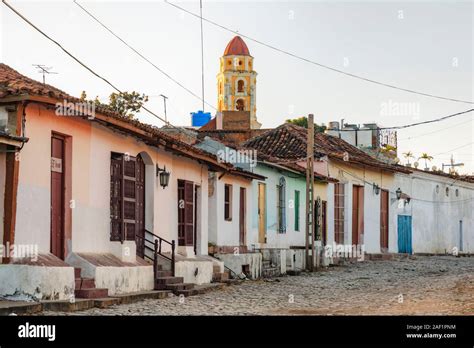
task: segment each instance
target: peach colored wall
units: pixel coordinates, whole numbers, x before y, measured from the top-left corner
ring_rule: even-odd
[[[55,116],[54,112],[41,108],[39,112],[36,104],[27,109],[27,136],[31,139],[25,146],[21,154],[19,186],[19,200],[17,216],[17,241],[24,243],[38,243],[41,251],[49,251],[50,235],[50,141],[52,131],[63,133],[72,137],[72,198],[74,205],[72,209],[72,251],[77,252],[111,252],[110,231],[110,158],[111,152],[127,153],[131,156],[135,156],[145,151],[152,163],[146,166],[147,183],[146,192],[147,205],[148,223],[152,223],[154,233],[167,239],[177,239],[177,179],[189,180],[202,186],[203,192],[207,192],[207,168],[193,160],[174,155],[161,149],[148,146],[132,137],[115,132],[101,125],[76,118]],[[166,165],[167,170],[171,172],[170,185],[163,190],[155,173],[155,163],[162,167]],[[202,233],[199,253],[207,253],[207,219],[201,219],[200,226]],[[207,194],[200,202],[203,216],[207,216]],[[150,190],[150,183],[154,187]]]

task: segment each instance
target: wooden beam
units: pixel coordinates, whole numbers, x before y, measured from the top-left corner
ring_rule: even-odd
[[[5,164],[6,168],[5,183],[4,206],[4,229],[3,244],[6,245],[13,245],[15,240],[16,213],[17,209],[17,195],[19,171],[19,158],[16,152],[6,152],[6,162]],[[3,258],[3,263],[9,263],[11,259],[7,258]],[[8,150],[12,151],[14,150],[10,146]]]

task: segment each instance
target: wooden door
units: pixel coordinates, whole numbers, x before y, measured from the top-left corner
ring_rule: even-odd
[[[259,235],[259,243],[266,243],[266,191],[265,184],[261,183],[258,183],[258,213]]]
[[[191,182],[183,180],[178,180],[178,246],[193,246],[194,244],[194,184]]]
[[[243,246],[246,245],[246,189],[241,187],[240,189],[239,210],[239,244]]]
[[[135,235],[137,255],[143,258],[145,250],[145,184],[145,165],[143,160],[141,156],[138,156],[136,160],[136,179],[135,183],[136,195],[136,212],[135,231]]]
[[[322,240],[323,246],[327,245],[327,201],[322,200]]]
[[[193,236],[194,252],[196,256],[197,254],[197,235],[198,215],[198,190],[199,188],[196,184],[194,187],[194,215],[193,232]]]
[[[344,244],[345,211],[345,185],[341,183],[335,183],[334,186],[334,214],[335,234],[334,239],[336,244]]]
[[[398,230],[398,253],[405,253],[412,254],[412,217],[410,216],[398,215],[397,225],[398,225],[397,232]]]
[[[352,217],[352,244],[356,245],[360,244],[361,240],[361,236],[364,230],[364,187],[355,185],[353,187],[353,194]]]
[[[389,192],[386,190],[381,190],[380,213],[380,242],[381,252],[385,252],[388,251],[388,242],[389,235],[388,237],[389,228],[388,224],[389,218]]]
[[[65,180],[65,175],[64,171],[65,167],[65,138],[53,133],[51,140],[51,241],[50,245],[51,249],[51,253],[59,258],[64,259],[65,236],[64,213],[64,202]]]
[[[123,218],[123,155],[113,153],[111,157],[111,177],[110,198],[111,232],[110,241],[124,241]]]

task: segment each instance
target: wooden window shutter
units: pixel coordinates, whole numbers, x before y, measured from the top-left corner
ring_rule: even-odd
[[[299,221],[300,215],[300,191],[296,190],[295,191],[294,210],[295,214],[294,219],[294,227],[295,231],[299,231],[300,229],[300,219]]]
[[[185,244],[185,207],[184,192],[185,188],[184,181],[180,180],[178,180],[178,245],[180,246],[184,246]]]
[[[123,241],[124,238],[123,233],[124,229],[123,228],[123,155],[117,154],[112,154],[111,161],[111,173],[110,196],[111,208],[110,206],[111,222],[111,232],[110,241]]]
[[[136,182],[136,165],[137,165],[135,157],[130,156],[124,161],[123,180],[123,195],[124,239],[127,240],[135,240],[136,226],[137,201]]]
[[[184,211],[185,219],[185,240],[186,246],[190,246],[194,245],[194,183],[186,181],[184,187],[185,213]]]
[[[230,221],[232,220],[232,185],[226,184],[225,183],[224,190],[224,216],[225,220]]]
[[[194,213],[195,215],[194,206],[194,184],[191,182],[183,180],[178,180],[178,246],[194,246]]]
[[[279,185],[277,185],[278,203],[277,209],[278,213],[278,229],[279,233],[285,233],[286,231],[286,205],[285,207],[286,201],[286,181],[284,177],[281,177],[279,181]]]
[[[135,240],[135,236],[137,231],[137,210],[139,207],[137,204],[137,175],[145,174],[137,170],[137,158],[130,156],[126,157],[122,154],[113,153],[111,157],[111,190],[110,188],[111,202],[111,241]]]

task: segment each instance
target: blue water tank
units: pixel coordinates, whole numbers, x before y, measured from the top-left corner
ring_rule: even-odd
[[[211,113],[209,112],[204,112],[201,110],[199,110],[199,111],[191,113],[192,125],[194,127],[199,127],[203,126],[208,123],[211,119]]]

